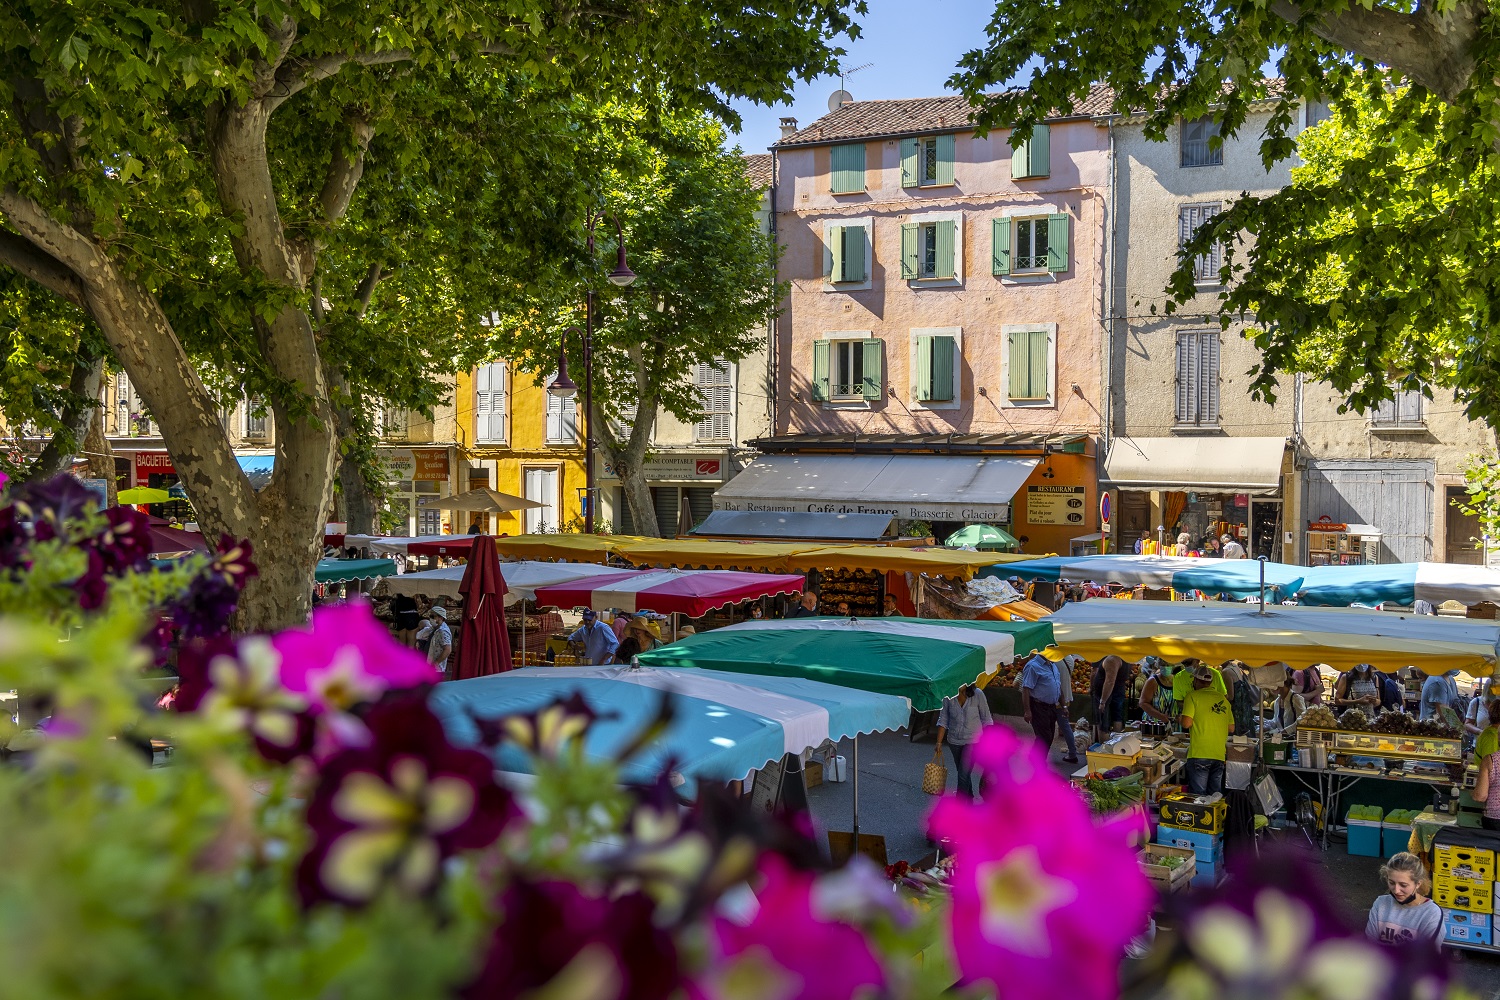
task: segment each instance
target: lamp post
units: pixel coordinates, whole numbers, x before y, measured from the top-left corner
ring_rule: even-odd
[[[582,360],[584,367],[585,481],[584,494],[584,532],[593,535],[596,504],[594,477],[594,448],[592,418],[592,336],[594,327],[595,291],[590,287],[586,293],[585,329],[570,327],[564,330],[560,341],[558,375],[548,387],[548,393],[565,401],[577,395],[578,387],[568,376],[567,367],[566,342],[570,333],[576,333],[581,337]],[[615,268],[606,276],[612,285],[622,288],[629,286],[637,277],[627,264],[623,230],[618,217],[612,217],[617,229],[617,259]],[[587,242],[586,249],[591,261],[595,259],[594,230],[605,216],[593,212],[586,221]]]

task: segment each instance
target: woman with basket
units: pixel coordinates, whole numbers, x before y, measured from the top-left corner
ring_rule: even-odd
[[[972,746],[978,741],[982,729],[993,722],[987,699],[975,683],[969,683],[956,694],[945,699],[938,716],[934,759],[924,769],[923,790],[929,794],[942,794],[946,785],[946,769],[941,766],[941,750],[945,742],[949,745],[957,776],[957,791],[960,796],[973,800],[977,793],[971,757]]]

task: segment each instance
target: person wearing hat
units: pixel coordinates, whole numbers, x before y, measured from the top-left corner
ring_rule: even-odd
[[[1233,713],[1230,703],[1223,693],[1214,687],[1215,673],[1207,664],[1195,663],[1191,670],[1192,689],[1184,701],[1181,717],[1182,726],[1191,734],[1186,764],[1189,791],[1196,795],[1222,793],[1224,789],[1225,762],[1228,738],[1234,730]]]
[[[582,625],[568,637],[568,642],[581,642],[584,648],[584,658],[587,664],[600,665],[612,663],[620,643],[610,626],[599,620],[597,612],[591,608],[584,611],[582,617]]]
[[[1057,645],[1048,645],[1028,660],[1019,678],[1022,697],[1023,718],[1031,726],[1034,735],[1044,754],[1049,754],[1058,725],[1061,721],[1062,682],[1058,663],[1066,656]]]
[[[415,638],[416,649],[424,651],[428,663],[440,671],[444,670],[448,659],[452,651],[452,633],[447,621],[447,613],[445,608],[435,604],[428,612],[426,623],[417,632]]]
[[[625,637],[620,643],[614,655],[614,663],[629,664],[633,658],[643,652],[657,648],[661,643],[654,633],[651,624],[643,617],[632,617],[626,627]]]

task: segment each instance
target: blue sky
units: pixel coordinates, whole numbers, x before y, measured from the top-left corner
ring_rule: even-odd
[[[847,88],[856,100],[926,97],[953,92],[945,84],[963,53],[985,45],[984,28],[994,11],[994,0],[924,0],[916,4],[894,0],[869,0],[869,14],[856,18],[861,27],[861,38],[839,40],[847,53],[842,62],[850,68],[873,63],[849,78]],[[740,145],[746,153],[762,152],[779,138],[779,119],[783,116],[795,117],[803,127],[827,112],[827,99],[840,85],[836,75],[796,86],[791,104],[767,108],[743,101],[733,104],[744,120],[741,133],[729,136],[728,145]]]

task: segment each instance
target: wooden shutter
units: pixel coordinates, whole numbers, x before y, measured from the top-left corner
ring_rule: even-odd
[[[939,185],[953,184],[955,179],[955,137],[951,135],[939,135],[932,140],[936,147],[936,175],[931,179],[931,183]]]
[[[930,337],[928,367],[929,365],[928,400],[946,402],[954,399],[954,376],[955,340],[952,336],[939,335]]]
[[[703,418],[696,423],[694,431],[695,441],[726,440],[731,436],[732,410],[732,373],[729,364],[720,358],[711,363],[699,363],[694,366],[695,384],[702,399]]]
[[[916,339],[916,384],[917,400],[923,402],[933,400],[932,387],[933,365],[932,349],[934,337],[927,335],[919,335]]]
[[[1065,214],[1053,214],[1048,217],[1047,225],[1048,253],[1047,269],[1052,272],[1062,272],[1068,270],[1069,260],[1069,216]]]
[[[1197,367],[1196,334],[1189,332],[1178,332],[1177,344],[1176,424],[1190,424],[1195,422],[1193,402],[1197,392]]]
[[[816,401],[827,401],[830,397],[830,342],[826,340],[818,340],[813,343],[812,399]]]
[[[865,144],[860,144],[839,145],[831,147],[831,192],[837,194],[862,193],[865,189]]]
[[[901,166],[902,178],[901,182],[903,187],[915,187],[920,185],[919,162],[920,143],[915,139],[903,139],[900,143]]]
[[[878,338],[870,338],[861,342],[863,353],[863,398],[868,401],[881,400],[883,393],[883,384],[882,355],[883,341]]]
[[[1202,422],[1206,424],[1217,424],[1219,420],[1220,394],[1220,338],[1217,332],[1204,332],[1199,334],[1200,375],[1203,388],[1202,413]]]
[[[504,362],[495,362],[479,366],[475,375],[476,393],[476,440],[480,442],[497,442],[505,440],[506,370]]]
[[[1011,273],[1011,220],[1007,218],[995,218],[992,224],[992,275],[1007,275]]]
[[[1031,137],[1012,151],[1012,177],[1017,180],[1048,177],[1050,173],[1050,128],[1044,124],[1038,124],[1033,129]]]
[[[1217,332],[1185,331],[1178,334],[1178,350],[1177,423],[1189,425],[1217,424],[1219,418],[1220,396],[1220,341]]]
[[[1049,333],[1045,330],[1034,330],[1028,332],[1029,347],[1028,351],[1030,399],[1044,399],[1048,398],[1049,374],[1048,370],[1049,352]]]
[[[1013,400],[1031,398],[1030,386],[1029,335],[1028,331],[1011,331],[1008,335],[1008,397]]]
[[[1219,213],[1221,207],[1217,204],[1182,205],[1179,215],[1179,246],[1184,247],[1199,228]],[[1195,281],[1199,283],[1217,283],[1219,269],[1222,265],[1221,248],[1216,243],[1208,253],[1195,257],[1194,270]]]
[[[843,226],[833,226],[828,229],[828,242],[829,256],[825,257],[829,267],[824,276],[831,282],[840,282],[843,271]]]
[[[902,224],[901,229],[901,278],[912,281],[920,276],[919,248],[920,244],[918,230],[918,226],[914,224]]]
[[[934,277],[941,278],[951,278],[955,276],[956,221],[938,221],[935,226],[936,259]]]
[[[841,228],[839,242],[842,248],[842,270],[840,280],[846,282],[861,282],[865,280],[865,230],[863,226],[845,226]]]

